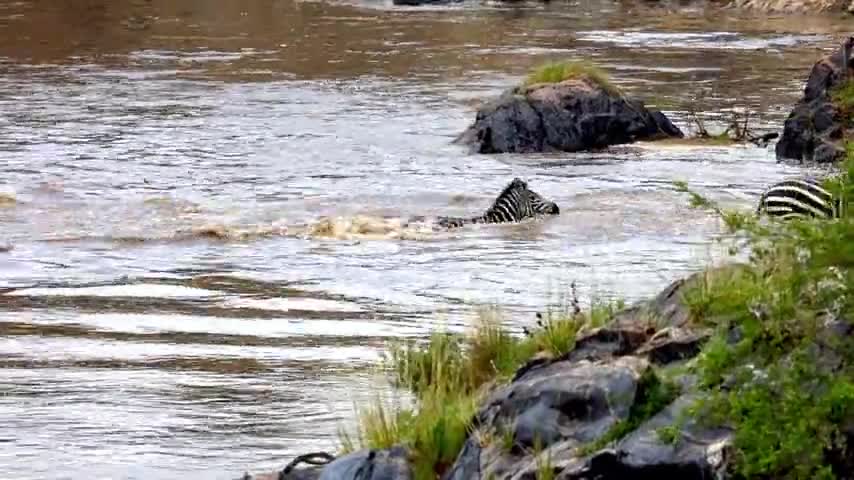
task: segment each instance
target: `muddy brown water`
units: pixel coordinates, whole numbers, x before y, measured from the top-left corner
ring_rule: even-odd
[[[756,110],[755,128],[778,129],[815,58],[835,44],[847,21],[831,17],[760,17],[687,5],[621,2],[465,3],[451,7],[399,8],[386,2],[93,0],[39,1],[0,4],[0,333],[0,477],[24,479],[224,479],[280,466],[297,452],[335,448],[336,428],[352,420],[352,403],[388,388],[368,367],[388,339],[423,336],[437,326],[462,329],[477,305],[500,304],[511,327],[520,328],[577,280],[582,297],[639,299],[718,257],[718,222],[690,208],[670,182],[682,179],[722,202],[750,209],[763,185],[803,170],[774,162],[773,148],[638,145],[585,154],[475,156],[449,143],[472,119],[478,103],[518,81],[531,66],[553,58],[582,57],[597,60],[625,91],[645,97],[687,128],[685,111],[694,107],[712,129],[721,129],[732,108]],[[480,212],[515,175],[561,206],[560,217],[521,225],[473,228],[442,234],[399,224],[410,215],[459,215]]]

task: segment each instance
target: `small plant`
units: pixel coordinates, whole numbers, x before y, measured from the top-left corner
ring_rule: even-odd
[[[580,447],[579,453],[583,455],[591,454],[624,437],[629,433],[635,430],[644,422],[659,412],[673,401],[678,396],[679,390],[677,385],[667,380],[661,379],[652,368],[646,370],[639,380],[635,400],[630,409],[628,417],[615,423],[606,433],[596,440]]]
[[[342,452],[350,452],[361,448],[382,449],[401,444],[409,448],[415,480],[433,480],[452,464],[470,433],[470,425],[477,408],[477,397],[473,395],[456,395],[438,388],[421,392],[417,410],[389,407],[378,399],[371,407],[357,411],[358,428],[355,437],[344,429],[339,430],[339,440]]]
[[[583,61],[565,61],[563,62],[554,62],[548,63],[537,68],[528,75],[524,82],[524,86],[543,83],[558,83],[566,80],[586,78],[587,79],[604,90],[612,94],[619,94],[619,90],[611,83],[608,75],[600,68],[591,62]]]
[[[536,474],[536,480],[554,480],[556,477],[555,469],[552,462],[551,453],[548,449],[544,449],[543,445],[539,438],[535,438],[533,456],[534,456],[537,469]]]
[[[849,80],[832,91],[831,97],[842,113],[848,119],[848,123],[854,123],[854,80]]]
[[[676,445],[681,438],[681,431],[679,427],[675,425],[669,425],[660,428],[656,430],[657,437],[662,443],[670,445]]]

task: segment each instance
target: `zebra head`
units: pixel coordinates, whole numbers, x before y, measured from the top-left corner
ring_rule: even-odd
[[[535,213],[541,215],[559,215],[560,210],[557,204],[551,201],[545,200],[541,195],[529,189],[528,192],[532,207]]]

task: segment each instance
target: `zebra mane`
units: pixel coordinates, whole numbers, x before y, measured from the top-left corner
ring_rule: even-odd
[[[509,196],[513,192],[519,190],[528,190],[528,184],[524,181],[516,177],[509,183],[503,189],[496,198],[492,204],[485,212],[488,212],[494,209],[496,205],[500,204],[502,200]]]

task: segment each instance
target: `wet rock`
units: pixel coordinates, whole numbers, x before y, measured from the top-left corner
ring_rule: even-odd
[[[387,450],[362,450],[340,457],[325,467],[321,472],[317,480],[408,480],[412,478],[411,470],[408,461],[408,451],[402,447],[394,447]]]
[[[683,414],[696,398],[688,395],[681,397],[617,443],[614,448],[605,449],[593,455],[584,467],[562,473],[557,479],[566,480],[596,479],[603,480],[677,478],[687,480],[699,480],[724,477],[727,461],[730,456],[732,431],[726,428],[709,428],[700,426],[692,417]]]
[[[477,431],[492,441],[480,442],[476,434],[471,437],[452,468],[444,478],[451,479],[512,478],[531,467],[531,450],[537,446],[566,452],[599,438],[619,421],[627,418],[638,393],[641,377],[649,367],[647,362],[639,358],[626,357],[606,363],[584,361],[580,362],[560,361],[522,375],[510,384],[494,392],[487,400],[477,415],[476,423]],[[507,434],[512,437],[511,445],[504,445]]]
[[[507,92],[478,111],[475,122],[454,141],[468,146],[477,153],[524,153],[558,151],[578,151],[602,148],[606,146],[667,137],[682,137],[683,133],[660,112],[646,109],[641,101],[627,98],[604,88],[592,81],[580,78],[553,84],[540,84],[517,88]]]
[[[785,122],[782,136],[776,146],[776,155],[778,160],[790,159],[802,162],[829,163],[837,161],[845,157],[844,140],[853,136],[845,116],[833,102],[832,91],[846,80],[846,70],[842,65],[847,65],[848,78],[854,78],[854,37],[850,37],[846,42],[848,54],[847,62],[843,62],[843,48],[815,63],[806,84],[803,97],[799,100]]]
[[[710,331],[692,331],[685,329],[668,327],[656,333],[639,349],[634,354],[646,357],[652,363],[658,365],[664,365],[692,358],[699,354],[703,344],[710,338]]]
[[[402,447],[394,447],[387,450],[362,450],[333,459],[327,455],[325,467],[308,457],[315,457],[320,454],[309,454],[300,456],[279,472],[267,473],[254,476],[247,474],[239,480],[410,480],[412,476],[408,460],[408,451]],[[301,467],[299,463],[309,463],[307,467]]]

